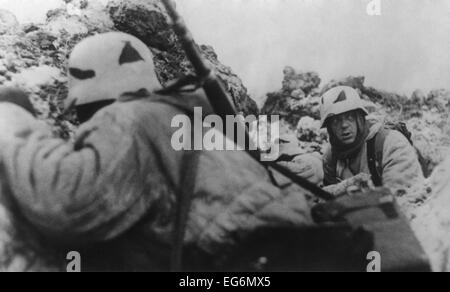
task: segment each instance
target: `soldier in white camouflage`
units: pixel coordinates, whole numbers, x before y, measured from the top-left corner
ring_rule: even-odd
[[[245,234],[263,226],[310,226],[314,224],[310,216],[310,210],[305,196],[307,192],[288,181],[275,186],[267,170],[242,151],[200,151],[197,166],[185,165],[186,157],[190,154],[185,151],[175,151],[171,146],[171,138],[175,130],[171,125],[172,117],[181,114],[192,114],[194,106],[201,106],[205,114],[212,112],[205,97],[198,93],[183,96],[173,95],[161,96],[153,92],[161,87],[156,76],[150,50],[139,40],[124,33],[112,32],[87,38],[75,47],[69,61],[69,95],[67,106],[75,106],[82,124],[71,143],[52,136],[49,127],[38,123],[32,115],[14,103],[0,103],[0,152],[3,169],[3,180],[10,198],[26,221],[46,240],[65,247],[79,247],[100,246],[97,256],[109,263],[106,267],[99,265],[92,269],[168,270],[179,196],[183,191],[186,174],[191,167],[197,168],[192,191],[189,195],[191,200],[183,243],[210,255],[215,255],[238,244],[238,239],[230,234]],[[111,242],[125,243],[109,254],[103,246]]]

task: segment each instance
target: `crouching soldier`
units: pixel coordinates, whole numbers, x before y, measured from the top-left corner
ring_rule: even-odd
[[[273,184],[267,170],[242,151],[175,151],[171,146],[171,139],[175,129],[171,127],[172,117],[181,114],[193,114],[193,106],[201,106],[206,113],[210,107],[205,97],[199,93],[187,96],[169,95],[161,96],[153,92],[161,87],[155,74],[151,51],[139,40],[127,34],[114,32],[89,37],[75,47],[69,59],[69,104],[75,106],[81,125],[72,143],[52,137],[50,129],[37,124],[30,114],[13,103],[0,103],[0,127],[10,135],[0,137],[0,151],[5,184],[12,200],[26,221],[48,241],[63,246],[97,251],[82,256],[84,263],[93,261],[92,266],[82,269],[116,270],[168,270],[171,264],[176,263],[178,245],[191,246],[197,251],[209,255],[218,255],[238,244],[238,238],[260,227],[309,226],[313,224],[303,189],[290,184],[278,187]],[[183,221],[183,207],[187,217]]]
[[[384,186],[389,188],[394,192],[401,189],[407,189],[417,183],[423,182],[424,177],[414,148],[403,134],[397,131],[385,128],[382,123],[370,124],[366,119],[368,113],[358,92],[350,87],[340,86],[331,89],[322,96],[321,117],[322,127],[328,130],[330,144],[325,152],[323,159],[325,185],[334,185],[362,173],[370,175],[375,186]]]

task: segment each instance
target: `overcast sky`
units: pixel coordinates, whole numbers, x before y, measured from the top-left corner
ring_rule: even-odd
[[[213,45],[223,63],[232,67],[244,81],[253,96],[258,99],[268,91],[280,89],[282,70],[286,65],[305,71],[311,70],[317,71],[325,82],[350,75],[366,75],[366,83],[383,89],[409,94],[415,89],[419,88],[425,91],[436,88],[450,88],[450,0],[381,0],[381,16],[369,16],[366,11],[369,0],[178,0],[178,8],[185,17],[198,42]],[[0,0],[0,8],[5,8],[14,12],[22,22],[40,20],[48,9],[60,3],[62,0]]]

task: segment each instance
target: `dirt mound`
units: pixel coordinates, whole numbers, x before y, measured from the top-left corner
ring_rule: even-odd
[[[283,72],[284,76],[282,84],[282,88],[278,91],[267,94],[267,99],[261,110],[261,114],[272,115],[279,115],[281,119],[285,121],[294,129],[298,126],[297,125],[301,118],[308,116],[316,119],[320,119],[320,94],[319,87],[321,80],[316,72],[296,72],[296,70],[291,67],[286,67]]]

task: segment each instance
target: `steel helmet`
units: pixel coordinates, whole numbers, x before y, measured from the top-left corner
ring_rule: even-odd
[[[321,101],[321,107],[320,111],[321,117],[321,127],[325,129],[328,119],[334,116],[339,115],[346,112],[353,111],[358,109],[363,111],[365,115],[369,114],[366,108],[364,102],[357,91],[351,87],[345,86],[339,86],[331,89],[324,94],[323,95]]]
[[[142,41],[131,35],[120,32],[110,32],[92,36],[85,39],[75,46],[69,58],[69,91],[68,98],[66,102],[66,108],[76,105],[77,106],[105,100],[115,100],[124,94],[137,92],[144,89],[151,92],[160,87],[160,84],[155,73],[155,67],[153,61],[153,55],[149,49]]]

